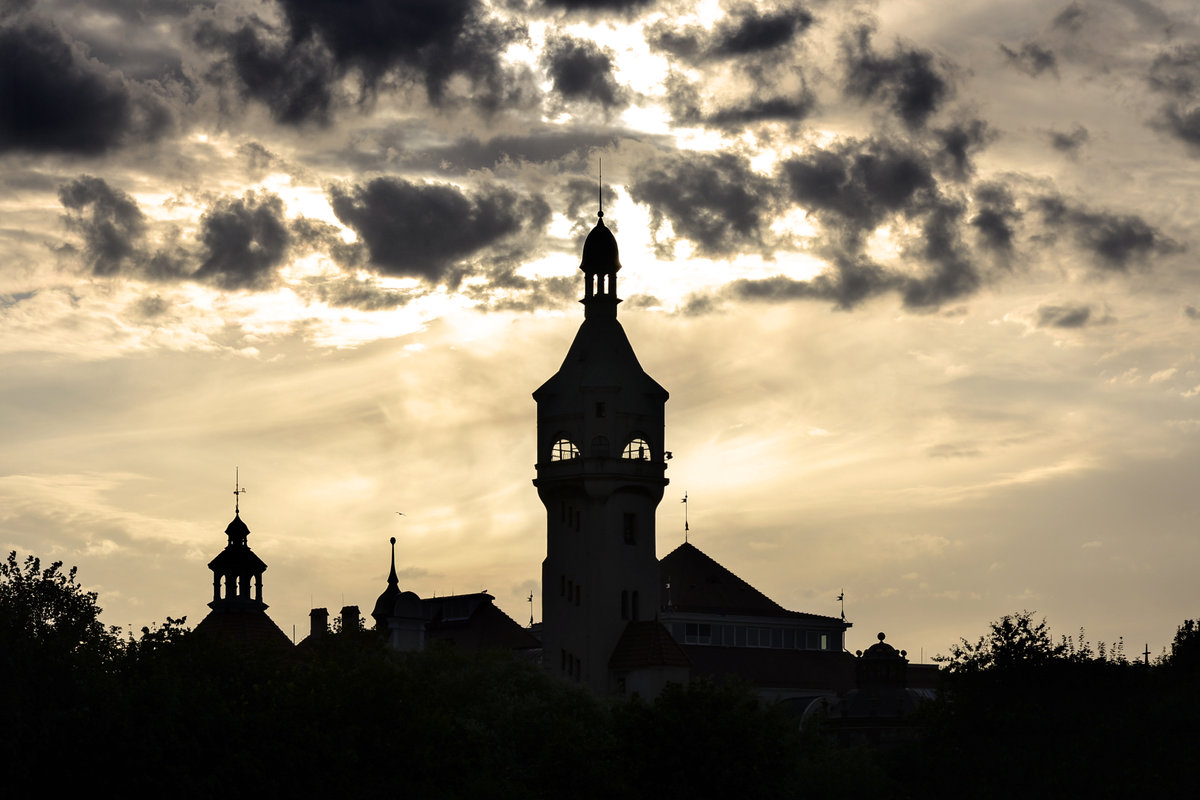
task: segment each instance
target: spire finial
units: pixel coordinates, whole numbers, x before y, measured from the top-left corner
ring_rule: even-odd
[[[685,543],[688,542],[689,535],[688,511],[687,506],[688,498],[686,490],[681,502],[685,505],[685,526],[684,530],[685,536]]]
[[[391,564],[388,582],[389,586],[395,587],[398,586],[398,578],[395,566],[395,548],[396,540],[395,536],[390,538],[391,550]]]
[[[240,515],[240,495],[246,493],[247,489],[240,487],[239,468],[235,465],[235,488],[234,492],[235,498],[235,516]]]
[[[602,158],[598,158],[598,219],[603,219],[604,214],[603,209],[603,197],[602,192],[603,188],[602,175]]]

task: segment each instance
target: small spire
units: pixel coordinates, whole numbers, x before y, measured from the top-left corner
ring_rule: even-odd
[[[239,468],[235,466],[235,488],[234,492],[235,498],[235,516],[240,515],[240,495],[248,491],[244,488],[240,487]]]
[[[391,565],[388,583],[390,587],[398,587],[398,578],[395,565],[395,548],[396,540],[395,536],[390,538],[391,548]]]

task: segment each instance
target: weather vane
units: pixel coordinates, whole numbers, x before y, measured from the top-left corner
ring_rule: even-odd
[[[244,487],[240,487],[239,468],[235,466],[235,488],[234,492],[235,498],[235,516],[240,513],[240,495],[246,493],[247,491]]]
[[[689,528],[687,504],[688,500],[687,492],[685,490],[685,494],[681,501],[685,507],[685,543],[689,542],[688,541],[688,535],[690,528]]]
[[[530,620],[529,624],[532,629],[534,624],[534,620],[533,603],[534,595],[531,591],[527,599],[530,605]]]
[[[602,193],[603,189],[602,174],[602,158],[598,158],[598,218],[602,219],[604,215],[603,210],[603,197]]]
[[[841,605],[841,619],[844,621],[846,618],[844,610],[844,587],[839,593],[836,599]]]

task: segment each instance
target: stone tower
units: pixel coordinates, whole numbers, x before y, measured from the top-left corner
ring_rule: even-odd
[[[629,623],[656,619],[660,592],[655,536],[655,514],[665,486],[664,413],[668,392],[644,372],[617,317],[617,273],[621,268],[616,240],[603,222],[603,212],[585,240],[580,268],[584,274],[584,319],[560,369],[533,394],[537,407],[536,487],[547,512],[547,553],[543,565],[543,659],[548,670],[606,693],[622,690],[609,664]]]

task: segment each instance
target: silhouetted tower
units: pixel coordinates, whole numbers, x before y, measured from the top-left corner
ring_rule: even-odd
[[[424,646],[425,621],[419,596],[410,591],[401,591],[395,565],[395,537],[391,537],[391,566],[386,588],[377,599],[372,614],[375,621],[375,629],[386,636],[387,645],[392,649],[402,651],[422,650]]]
[[[267,605],[263,600],[262,576],[267,568],[267,564],[251,550],[248,544],[249,528],[240,517],[240,508],[235,501],[235,516],[225,530],[228,544],[208,565],[213,574],[213,600],[207,605],[213,610],[196,626],[195,633],[237,639],[254,645],[291,646],[291,641],[265,613]],[[244,490],[235,489],[236,496]]]
[[[235,516],[225,530],[228,540],[226,547],[207,566],[214,572],[213,589],[213,600],[207,605],[214,610],[265,610],[268,606],[262,599],[262,575],[268,566],[248,547],[247,540],[249,528],[240,517],[240,511],[235,510]]]
[[[533,394],[537,407],[537,454],[535,487],[547,511],[547,554],[543,564],[543,659],[549,671],[584,682],[601,692],[618,690],[609,672],[609,661],[626,627],[631,621],[655,619],[659,594],[655,536],[655,511],[665,488],[664,413],[668,392],[643,371],[617,317],[617,273],[620,269],[617,242],[603,222],[603,211],[585,241],[580,268],[585,276],[584,319],[560,369]]]

